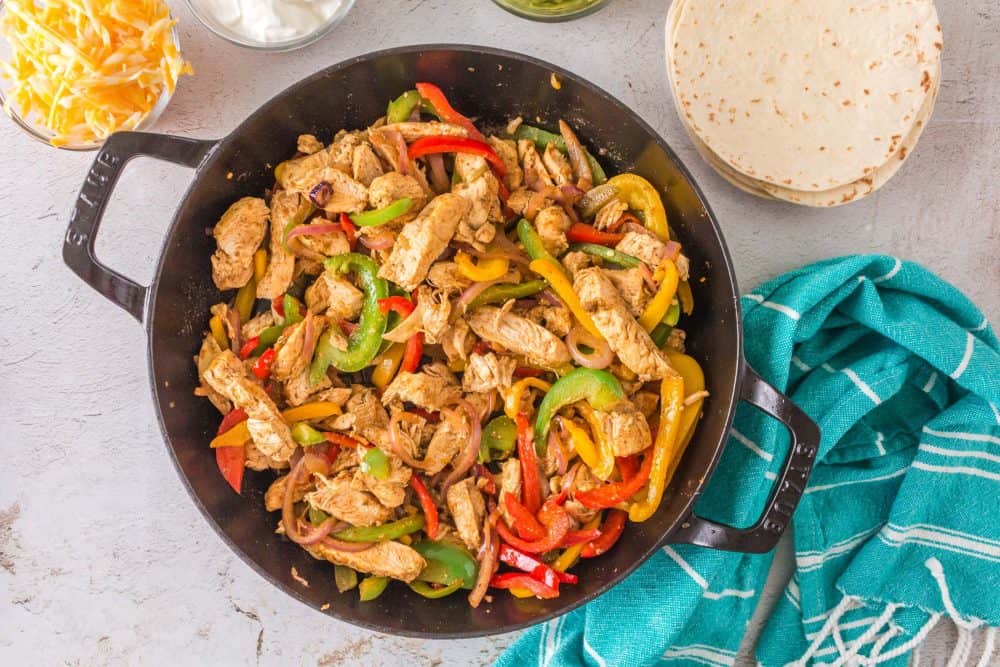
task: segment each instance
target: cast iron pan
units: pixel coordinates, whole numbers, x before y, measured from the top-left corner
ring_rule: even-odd
[[[146,326],[151,382],[163,435],[192,497],[216,531],[245,561],[276,586],[315,609],[329,603],[328,615],[371,629],[394,634],[440,638],[470,637],[515,630],[563,614],[614,586],[665,543],[691,543],[724,550],[766,552],[777,543],[804,488],[818,444],[818,430],[808,417],[744,363],[741,351],[741,325],[736,284],[726,247],[706,201],[671,149],[645,122],[610,95],[575,75],[538,60],[494,49],[450,45],[405,47],[364,55],[328,68],[300,82],[270,100],[224,139],[213,141],[143,133],[120,133],[112,136],[98,154],[81,191],[64,242],[64,260],[75,273]],[[610,172],[635,171],[661,189],[671,227],[691,259],[696,310],[686,325],[689,352],[702,363],[711,395],[705,404],[704,416],[657,514],[644,524],[629,525],[619,544],[603,557],[585,560],[577,568],[581,583],[564,587],[559,599],[545,601],[494,594],[494,602],[471,610],[462,594],[431,602],[396,584],[374,602],[359,603],[357,593],[338,594],[329,563],[315,561],[299,547],[274,534],[277,516],[264,511],[262,496],[274,475],[248,472],[242,496],[235,495],[218,472],[209,444],[220,418],[208,401],[192,395],[197,382],[192,360],[201,343],[209,306],[221,299],[211,280],[209,260],[215,242],[205,234],[231,202],[244,195],[259,195],[273,183],[272,167],[293,154],[297,135],[311,132],[327,142],[338,128],[363,128],[384,113],[387,102],[420,80],[439,84],[457,109],[478,117],[482,125],[498,127],[517,114],[551,129],[564,117]],[[95,237],[106,202],[125,163],[140,154],[195,168],[195,176],[169,228],[152,284],[144,287],[103,265],[94,254]],[[696,517],[691,509],[722,454],[736,404],[743,399],[783,422],[792,435],[791,450],[771,497],[756,525],[741,530]],[[311,584],[307,589],[291,578],[292,566]],[[552,72],[563,82],[559,91],[549,85]]]

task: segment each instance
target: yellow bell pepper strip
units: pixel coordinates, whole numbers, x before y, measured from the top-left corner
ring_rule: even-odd
[[[372,383],[377,389],[382,390],[389,384],[395,375],[400,365],[405,347],[403,343],[393,343],[387,350],[374,360],[373,365],[373,370],[371,376]]]
[[[504,412],[511,419],[516,419],[521,403],[521,399],[524,391],[529,387],[535,387],[545,393],[551,389],[552,385],[546,381],[533,377],[528,377],[514,383],[508,391],[505,397]]]
[[[551,568],[559,572],[565,572],[579,560],[582,550],[586,545],[583,543],[579,543],[567,548],[556,560],[552,562]],[[584,530],[590,530],[595,529],[600,526],[603,514],[599,512],[594,518],[584,524]]]
[[[691,315],[694,308],[694,298],[688,281],[683,281],[679,283],[677,290],[681,308],[685,315]]]
[[[639,319],[639,324],[648,332],[652,331],[664,318],[672,305],[678,286],[678,272],[675,264],[670,261],[666,261],[661,264],[661,270],[663,274],[662,281],[658,290],[647,306]]]
[[[509,268],[509,260],[505,258],[483,258],[476,263],[468,253],[458,251],[454,259],[460,273],[474,282],[484,282],[498,279],[505,275]]]
[[[666,378],[661,383],[660,411],[658,432],[654,443],[652,455],[653,459],[647,487],[644,494],[640,493],[640,499],[629,506],[629,519],[634,522],[641,522],[650,518],[659,506],[666,487],[678,463],[683,449],[680,442],[679,435],[684,396],[684,379],[680,375]]]
[[[321,419],[341,414],[340,406],[336,403],[319,401],[288,409],[282,412],[282,418],[290,425],[302,421]],[[211,448],[240,446],[250,439],[250,433],[246,426],[246,422],[242,422],[231,429],[212,440],[210,444]]]
[[[618,192],[620,198],[632,209],[640,213],[646,227],[656,234],[659,239],[665,242],[670,239],[668,224],[664,207],[659,193],[646,179],[635,174],[627,173],[614,176],[608,180],[608,184],[613,186]]]
[[[584,328],[591,334],[601,340],[605,340],[588,313],[584,310],[571,284],[557,261],[553,259],[540,258],[531,262],[529,268],[547,280],[552,288],[569,309]]]
[[[209,327],[212,334],[218,344],[223,350],[228,349],[230,345],[229,340],[224,328],[221,318],[214,314],[209,321]]]
[[[567,419],[560,418],[558,422],[560,426],[564,429],[569,436],[569,440],[574,450],[580,457],[580,458],[592,471],[599,468],[601,463],[601,454],[598,449],[585,430],[572,421]]]
[[[262,248],[256,251],[253,257],[253,263],[254,267],[252,276],[244,286],[239,289],[235,298],[234,306],[240,316],[241,322],[245,323],[250,319],[256,299],[256,286],[265,273],[267,264],[267,251]]]
[[[599,480],[608,481],[614,469],[615,459],[611,445],[604,436],[601,423],[591,406],[585,403],[578,405],[578,410],[590,427],[594,440],[594,444],[597,455],[597,462],[595,466],[591,466],[591,471]]]
[[[689,396],[705,390],[704,373],[698,362],[688,355],[672,350],[667,350],[666,354],[672,365],[683,378],[685,393]],[[694,428],[700,416],[704,398],[699,398],[683,407],[678,435],[681,449],[685,448],[693,435]]]
[[[585,400],[592,408],[600,410],[609,409],[620,402],[625,398],[624,390],[616,377],[607,371],[587,368],[575,368],[557,381],[546,394],[539,407],[535,424],[536,437],[544,452],[551,420],[562,407]]]

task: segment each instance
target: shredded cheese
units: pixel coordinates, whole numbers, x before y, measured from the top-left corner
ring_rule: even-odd
[[[0,32],[12,46],[9,61],[0,63],[0,75],[8,80],[4,110],[9,115],[15,111],[27,121],[49,130],[54,146],[88,144],[102,141],[115,131],[134,129],[155,107],[163,94],[172,95],[179,77],[194,71],[181,57],[172,31],[176,21],[170,17],[168,6],[161,0],[6,0],[0,23]]]

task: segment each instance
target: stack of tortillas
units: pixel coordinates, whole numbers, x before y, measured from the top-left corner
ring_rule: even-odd
[[[940,81],[942,34],[933,0],[673,0],[667,19],[667,63],[674,99],[682,122],[702,156],[731,183],[752,194],[814,206],[835,206],[864,197],[879,188],[895,173],[913,149],[932,112]]]

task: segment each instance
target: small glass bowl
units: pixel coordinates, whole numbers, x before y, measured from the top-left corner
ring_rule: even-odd
[[[342,4],[326,22],[311,33],[298,37],[280,42],[258,42],[236,32],[220,22],[200,6],[200,0],[186,0],[188,6],[197,19],[211,32],[222,39],[239,46],[251,49],[270,52],[285,52],[295,50],[309,45],[317,41],[328,33],[341,22],[354,5],[355,0],[344,0]]]
[[[562,4],[568,6],[560,7],[548,7],[530,0],[492,0],[498,5],[504,9],[520,17],[532,20],[547,22],[554,22],[565,21],[583,17],[604,7],[611,0],[565,0]]]
[[[98,140],[55,146],[50,141],[56,136],[54,132],[24,116],[18,108],[12,104],[7,109],[7,102],[8,92],[11,82],[0,73],[0,108],[26,135],[35,140],[54,148],[71,151],[90,151],[99,149],[103,144],[104,140]],[[172,94],[165,86],[155,105],[133,128],[120,128],[124,130],[142,130],[147,129],[155,123],[169,104]],[[0,35],[0,61],[7,60],[11,54],[11,46],[7,39]],[[181,47],[175,25],[173,32],[173,38],[179,52]],[[0,0],[0,18],[5,10],[3,0]]]

